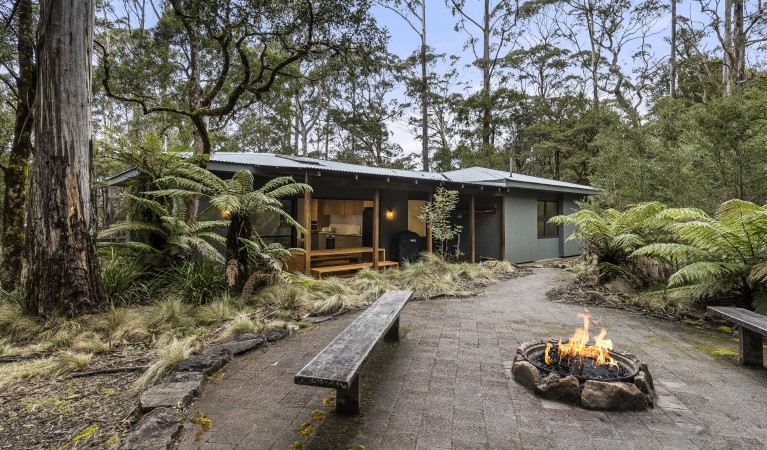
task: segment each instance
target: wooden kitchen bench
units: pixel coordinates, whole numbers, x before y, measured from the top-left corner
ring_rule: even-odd
[[[341,414],[356,415],[360,413],[360,369],[377,343],[383,338],[387,340],[399,340],[399,316],[406,303],[412,298],[413,292],[389,290],[384,293],[302,369],[295,375],[294,382],[298,384],[332,388],[336,388],[336,411]]]

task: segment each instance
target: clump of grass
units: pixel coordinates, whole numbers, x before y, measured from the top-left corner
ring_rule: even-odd
[[[258,332],[263,329],[263,324],[262,324],[251,319],[249,315],[245,313],[239,313],[232,321],[228,323],[224,333],[225,336],[229,337],[236,336],[240,334]]]
[[[104,342],[101,335],[92,331],[87,331],[80,334],[73,340],[71,347],[72,349],[96,353],[102,353],[108,351],[110,347],[109,343]]]
[[[92,360],[93,354],[67,351],[56,356],[13,363],[0,365],[0,388],[15,384],[19,382],[33,378],[54,378],[74,371],[81,370],[88,366]]]
[[[5,336],[17,341],[21,341],[26,342],[38,336],[43,328],[42,323],[24,314],[20,305],[14,302],[0,302],[0,336]]]
[[[54,377],[63,375],[75,371],[80,371],[86,368],[91,362],[93,357],[93,353],[85,353],[69,351],[65,351],[53,360],[53,369],[52,374]]]
[[[205,325],[213,325],[222,323],[234,317],[237,313],[238,307],[229,296],[225,296],[221,298],[197,309],[195,316],[199,323]]]
[[[158,350],[157,359],[135,382],[135,387],[140,390],[144,390],[153,385],[174,366],[182,361],[192,355],[197,348],[196,337],[190,337],[181,340],[174,338],[169,341],[163,339],[159,340],[157,346],[161,348]]]

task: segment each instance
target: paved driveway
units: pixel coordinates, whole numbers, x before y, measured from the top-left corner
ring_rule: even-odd
[[[500,283],[489,288],[485,296],[468,299],[439,299],[409,303],[401,315],[403,337],[398,344],[382,343],[366,365],[363,377],[363,415],[354,419],[335,415],[325,403],[334,396],[333,390],[293,385],[292,377],[357,315],[347,315],[234,361],[208,385],[190,413],[200,412],[212,421],[212,430],[199,434],[199,426],[189,423],[182,439],[181,449],[285,449],[344,449],[362,445],[366,449],[622,449],[767,448],[767,371],[739,368],[730,356],[718,356],[716,350],[737,350],[737,340],[724,335],[700,331],[687,326],[603,308],[592,308],[593,319],[606,328],[617,349],[631,352],[649,364],[659,396],[657,408],[643,413],[612,413],[588,411],[539,399],[504,376],[503,362],[512,360],[518,343],[527,340],[570,336],[583,307],[549,302],[543,293],[564,281],[567,273],[557,269],[535,269],[533,275]],[[306,421],[314,430],[309,438],[298,435]],[[323,420],[311,421],[313,411],[324,411]]]

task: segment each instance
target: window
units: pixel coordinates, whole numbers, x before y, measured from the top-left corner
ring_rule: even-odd
[[[555,238],[559,236],[558,226],[547,222],[552,217],[558,215],[558,202],[554,201],[537,201],[537,230],[538,238]]]

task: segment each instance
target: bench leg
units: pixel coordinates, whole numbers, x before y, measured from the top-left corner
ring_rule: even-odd
[[[359,383],[360,376],[357,374],[348,389],[336,389],[336,412],[340,414],[351,415],[359,415],[360,409],[360,381]]]
[[[394,322],[389,330],[384,337],[385,340],[390,341],[398,341],[399,339],[399,330],[400,320],[399,315]]]
[[[741,364],[761,367],[763,364],[763,351],[762,336],[758,333],[747,329],[741,326],[740,329],[740,360]]]

